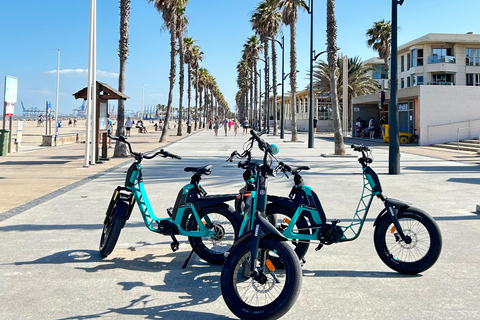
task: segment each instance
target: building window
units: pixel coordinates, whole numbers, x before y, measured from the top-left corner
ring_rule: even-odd
[[[475,74],[475,84],[473,85],[477,86],[480,86],[480,74]]]
[[[411,67],[416,67],[417,57],[417,50],[411,50]]]
[[[404,88],[405,86],[404,78],[401,78],[401,88]]]
[[[402,54],[401,59],[401,72],[404,72],[404,57]]]
[[[480,66],[480,49],[475,49],[475,66]]]
[[[407,77],[407,88],[411,86],[411,78],[409,77]]]
[[[474,74],[466,74],[466,86],[473,86],[473,82]]]
[[[387,79],[387,74],[384,65],[376,65],[375,64],[374,69],[372,76],[372,79]]]
[[[416,86],[417,84],[417,77],[414,73],[414,75],[411,75],[411,82],[412,86]]]
[[[454,74],[439,73],[439,74],[434,73],[432,74],[433,82],[430,84],[437,85],[455,85]]]
[[[410,62],[411,57],[410,59],[411,56],[409,52],[407,55],[407,70],[410,70],[411,65]]]
[[[432,56],[428,57],[428,63],[456,63],[456,60],[452,53],[453,52],[452,48],[433,48],[432,51]]]
[[[423,76],[418,76],[418,83],[416,84],[420,85],[423,85]]]
[[[423,49],[418,49],[417,52],[417,59],[416,66],[423,66]]]
[[[471,48],[467,48],[466,51],[466,66],[473,66],[474,61],[473,56],[473,50],[475,50]]]

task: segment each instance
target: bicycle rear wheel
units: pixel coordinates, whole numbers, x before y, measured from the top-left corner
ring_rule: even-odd
[[[221,289],[224,300],[230,310],[238,317],[242,319],[277,319],[284,315],[294,304],[300,291],[302,278],[300,262],[290,246],[286,242],[273,239],[265,238],[260,240],[256,264],[258,274],[252,277],[250,268],[251,250],[251,237],[237,244],[227,256],[221,274]]]
[[[208,237],[188,237],[189,241],[194,251],[199,257],[212,264],[222,265],[225,259],[225,253],[231,249],[238,236],[241,223],[239,215],[235,213],[235,210],[226,204],[222,204],[204,208],[198,213],[204,226],[208,229],[215,232],[215,235]],[[199,230],[195,217],[191,216],[188,222],[188,230]]]
[[[122,228],[124,223],[124,218],[129,207],[129,203],[125,200],[119,197],[117,200],[112,203],[107,210],[106,216],[104,222],[104,226],[101,237],[99,250],[102,257],[107,257],[113,250],[116,244],[120,234]]]

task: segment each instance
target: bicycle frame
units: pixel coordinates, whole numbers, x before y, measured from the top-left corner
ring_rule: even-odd
[[[186,236],[201,237],[215,236],[215,232],[207,229],[200,218],[194,204],[195,200],[198,199],[196,190],[194,184],[187,184],[180,191],[176,201],[174,210],[178,210],[172,217],[160,218],[155,215],[144,186],[142,175],[142,169],[141,164],[134,162],[128,171],[125,185],[126,189],[131,191],[137,203],[145,224],[149,230],[159,233],[163,233],[161,229],[152,225],[154,221],[159,225],[163,223],[171,223],[177,227],[174,233]],[[189,215],[193,215],[200,230],[193,231],[189,231],[185,229],[186,220]],[[188,195],[193,198],[191,202],[187,202]],[[211,221],[206,222],[211,224]],[[204,218],[208,220],[209,217]]]

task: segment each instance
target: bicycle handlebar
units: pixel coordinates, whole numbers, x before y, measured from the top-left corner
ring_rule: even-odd
[[[181,159],[181,157],[172,153],[169,152],[162,149],[152,155],[147,155],[140,153],[134,152],[132,149],[130,142],[127,141],[125,136],[121,136],[117,137],[109,134],[107,136],[113,140],[122,142],[127,144],[129,151],[133,156],[137,158],[138,157],[146,159],[152,159],[159,155],[165,158],[170,157],[176,159]]]
[[[351,147],[352,149],[353,147],[354,151],[362,152],[366,151],[370,151],[370,149],[366,146],[362,144],[352,144]]]

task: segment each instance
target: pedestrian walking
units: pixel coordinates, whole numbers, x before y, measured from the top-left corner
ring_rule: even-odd
[[[213,125],[214,132],[214,136],[217,136],[218,134],[219,125],[219,121],[218,117],[215,117],[215,119]]]
[[[234,134],[236,137],[238,130],[239,126],[240,128],[240,124],[238,120],[238,119],[235,118],[234,123]]]
[[[243,130],[243,134],[248,133],[249,121],[247,117],[246,116],[242,124]]]
[[[225,116],[225,118],[222,122],[224,128],[225,134],[226,137],[227,135],[227,130],[229,122],[227,118]]]
[[[131,136],[131,133],[132,121],[130,117],[127,117],[127,120],[125,124],[126,131],[126,135],[129,136]]]

